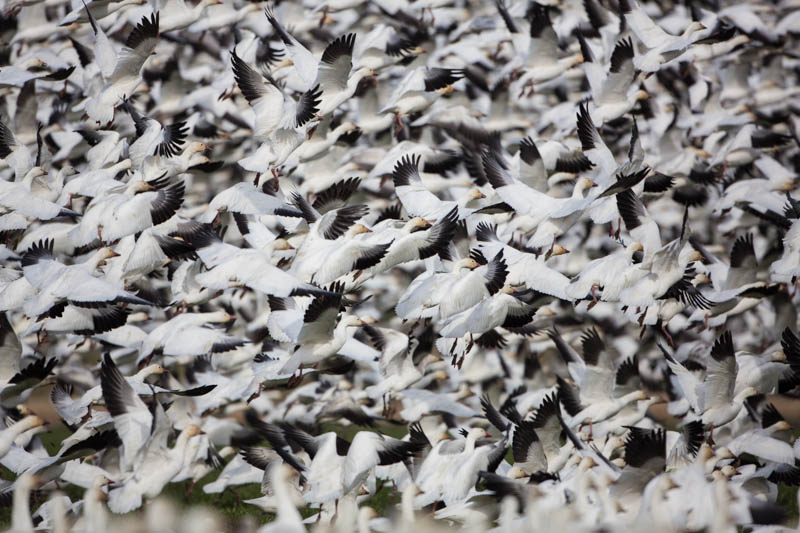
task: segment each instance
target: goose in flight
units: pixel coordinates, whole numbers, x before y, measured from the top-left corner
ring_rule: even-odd
[[[95,39],[94,56],[102,82],[97,88],[97,92],[85,102],[86,112],[91,120],[102,125],[110,124],[114,119],[115,108],[134,93],[141,83],[141,71],[146,61],[155,49],[159,35],[159,14],[155,13],[142,19],[130,33],[121,49],[117,51],[105,33],[87,8],[87,12]]]

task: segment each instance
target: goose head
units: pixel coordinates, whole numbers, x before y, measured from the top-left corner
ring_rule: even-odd
[[[352,236],[369,233],[373,231],[365,225],[360,223],[356,223],[348,230]]]
[[[463,269],[473,270],[481,265],[477,261],[471,258],[467,257],[456,262],[454,266],[454,271],[459,271]]]
[[[707,29],[707,27],[698,21],[694,21],[690,23],[684,31],[682,37],[687,38],[697,33]]]
[[[283,238],[277,238],[273,242],[272,250],[276,251],[280,251],[291,250],[295,247],[291,245],[287,239]]]
[[[103,247],[96,251],[86,263],[87,267],[93,270],[100,266],[106,265],[108,259],[119,256],[119,254],[112,249],[108,247]]]
[[[638,252],[643,252],[644,248],[642,244],[643,243],[636,242],[632,242],[627,246],[626,250],[631,258],[634,254]]]
[[[137,377],[143,379],[151,375],[161,375],[167,372],[167,371],[162,365],[158,364],[151,364],[141,370],[137,373]]]
[[[29,186],[34,180],[43,176],[47,174],[42,167],[34,166],[26,173],[22,180],[22,182]]]
[[[597,187],[597,184],[592,180],[588,178],[582,177],[577,180],[573,193],[573,197],[580,198],[585,197],[587,191],[594,187]]]
[[[430,228],[432,224],[426,220],[421,217],[414,217],[406,223],[404,227],[409,233],[413,233],[417,231],[421,231]]]
[[[476,188],[471,188],[463,198],[464,205],[468,206],[479,200],[486,198],[486,196],[480,189]]]
[[[184,433],[190,437],[205,434],[205,432],[198,426],[194,424],[190,424],[184,429]]]

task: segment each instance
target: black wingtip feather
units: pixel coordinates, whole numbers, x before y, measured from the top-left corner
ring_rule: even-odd
[[[149,20],[145,15],[129,35],[125,43],[126,48],[134,49],[148,39],[156,39],[159,35],[159,22],[160,14],[157,12],[151,15]]]
[[[406,186],[410,185],[412,181],[416,183],[420,182],[419,170],[419,164],[421,159],[421,155],[407,154],[400,158],[400,159],[395,165],[392,174],[393,183],[395,187]]]
[[[722,361],[726,359],[735,357],[734,347],[731,333],[728,329],[719,336],[712,347],[710,355],[715,361]]]

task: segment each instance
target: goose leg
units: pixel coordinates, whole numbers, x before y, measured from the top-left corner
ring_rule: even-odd
[[[236,490],[235,490],[231,487],[226,487],[223,492],[231,493],[236,500],[238,505],[242,505],[242,502],[241,497]]]
[[[322,13],[319,24],[319,28],[323,27],[328,17],[329,10],[329,6],[325,5],[323,8]]]
[[[664,335],[667,340],[668,344],[673,348],[675,347],[672,336],[671,335],[666,328],[666,324],[662,322],[661,327],[661,331]]]
[[[599,301],[596,294],[596,289],[597,289],[596,285],[592,285],[591,290],[592,302],[587,306],[587,310],[591,310],[598,302]]]
[[[279,177],[278,172],[276,168],[272,168],[271,171],[273,175],[274,181],[275,190],[277,191],[281,190],[279,188]]]

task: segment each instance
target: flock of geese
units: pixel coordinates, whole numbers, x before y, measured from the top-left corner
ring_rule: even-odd
[[[796,521],[788,512],[800,481],[800,445],[791,430],[800,424],[800,343],[797,308],[800,267],[800,55],[800,4],[796,0],[649,2],[634,0],[297,0],[274,5],[236,0],[5,0],[0,8],[0,400],[1,506],[9,506],[13,531],[218,530],[230,527],[210,510],[192,509],[179,517],[159,496],[173,482],[213,495],[260,483],[263,496],[245,502],[275,516],[258,531],[425,531],[455,525],[484,530],[775,531]],[[378,496],[394,502],[380,517],[372,506]],[[64,487],[79,487],[83,498],[65,496]]]

